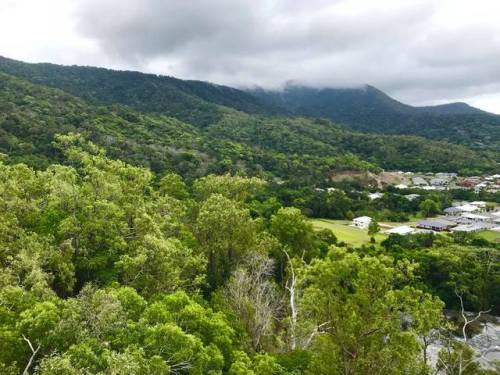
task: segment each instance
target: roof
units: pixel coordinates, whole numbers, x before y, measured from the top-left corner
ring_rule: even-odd
[[[443,210],[445,211],[443,212],[448,213],[456,213],[463,212],[463,210],[459,207],[449,207]]]
[[[364,222],[370,222],[373,220],[370,217],[366,216],[363,216],[355,218],[354,217],[353,221]]]
[[[414,229],[406,225],[402,225],[402,226],[395,227],[385,231],[385,233],[390,234],[398,234],[402,235],[407,234],[414,232]]]
[[[485,220],[487,220],[491,218],[487,216],[486,216],[469,213],[464,213],[463,212],[462,217],[470,219]]]
[[[380,192],[374,192],[376,193],[372,193],[367,196],[372,200],[377,199],[382,198],[384,194]]]
[[[420,177],[416,177],[412,178],[413,185],[428,185],[428,183],[424,178]]]
[[[457,207],[463,211],[464,212],[470,212],[477,211],[479,208],[475,205],[469,204],[465,204]]]
[[[421,221],[416,225],[426,227],[443,228],[447,228],[456,225],[455,223],[447,220],[439,219],[431,219],[427,220],[423,220]]]
[[[474,201],[469,204],[473,205],[482,207],[485,206],[486,206],[487,203],[484,201]]]
[[[475,224],[472,224],[468,225],[459,225],[453,228],[451,228],[451,231],[455,231],[456,232],[460,231],[461,232],[471,232],[480,230],[485,228],[481,225]]]

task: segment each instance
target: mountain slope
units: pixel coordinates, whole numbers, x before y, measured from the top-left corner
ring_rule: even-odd
[[[357,133],[323,120],[258,116],[227,109],[222,112],[219,122],[200,128],[164,115],[142,113],[122,105],[94,105],[56,89],[34,84],[8,75],[0,74],[0,152],[8,154],[11,162],[22,161],[37,167],[44,167],[59,158],[59,153],[50,145],[56,133],[79,132],[96,143],[105,147],[111,156],[139,165],[147,166],[160,173],[171,170],[190,178],[210,173],[230,172],[281,178],[299,184],[321,184],[337,170],[377,170],[377,166],[389,169],[479,172],[494,169],[496,165],[492,159],[462,147],[438,142],[433,142],[417,137],[374,135]]]
[[[35,83],[58,88],[93,103],[113,104],[118,103],[127,105],[144,112],[162,113],[199,126],[205,126],[216,121],[220,118],[222,109],[218,106],[225,106],[249,113],[264,114],[276,114],[279,110],[263,102],[259,99],[243,91],[228,87],[205,82],[182,80],[171,77],[128,71],[118,71],[100,68],[76,66],[64,66],[46,63],[36,64],[25,63],[0,56],[0,71]]]
[[[455,103],[430,107],[414,107],[398,102],[372,86],[365,86],[361,88],[331,89],[317,89],[291,85],[281,92],[258,90],[246,91],[199,81],[187,81],[174,78],[127,71],[116,71],[100,68],[46,64],[29,64],[0,57],[0,71],[37,83],[61,89],[94,104],[124,104],[142,112],[168,115],[198,127],[204,127],[217,123],[223,119],[229,108],[247,113],[260,115],[301,116],[316,118],[326,118],[337,123],[342,123],[356,130],[373,133],[407,135],[418,135],[429,139],[464,145],[472,149],[491,151],[500,159],[500,117],[478,110],[463,103]]]
[[[376,133],[417,135],[432,139],[461,144],[478,149],[492,150],[500,155],[500,116],[490,114],[469,106],[464,103],[454,103],[431,107],[414,107],[398,102],[379,90],[371,86],[367,86],[360,88],[331,88],[319,89],[307,87],[289,85],[282,91],[268,91],[259,89],[250,91],[253,95],[275,106],[280,106],[297,115],[304,116],[326,118],[336,122],[344,123],[354,129]]]

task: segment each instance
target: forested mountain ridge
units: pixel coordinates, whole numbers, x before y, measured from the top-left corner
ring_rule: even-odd
[[[327,118],[334,122],[345,124],[354,129],[367,132],[378,133],[416,135],[436,140],[440,140],[463,145],[477,149],[485,149],[492,150],[496,153],[500,154],[500,116],[488,113],[469,106],[464,103],[452,103],[443,105],[426,107],[413,107],[395,100],[373,86],[366,86],[359,88],[328,88],[320,89],[293,85],[289,85],[281,91],[269,91],[261,89],[256,89],[249,91],[257,97],[273,105],[282,107],[296,115],[312,117]]]
[[[292,178],[311,184],[323,182],[337,169],[413,169],[427,170],[431,166],[436,170],[474,173],[495,168],[494,160],[480,155],[463,147],[429,141],[416,137],[375,135],[353,132],[324,120],[256,116],[221,107],[219,120],[203,127],[197,127],[164,115],[141,113],[123,105],[94,105],[58,90],[30,83],[8,75],[0,75],[0,151],[9,155],[13,161],[23,161],[37,167],[43,167],[58,159],[58,153],[50,146],[54,136],[59,133],[80,132],[98,144],[104,146],[112,156],[143,166],[147,166],[160,173],[171,170],[189,178],[209,173],[239,172],[252,175],[273,176],[286,180]]]
[[[221,110],[219,105],[250,113],[263,114],[273,114],[280,113],[281,109],[276,108],[245,92],[234,88],[200,81],[182,80],[171,77],[130,71],[119,71],[101,68],[77,66],[64,66],[46,63],[36,64],[25,63],[0,56],[0,71],[39,84],[61,89],[69,93],[82,98],[92,103],[107,104],[124,104],[144,112],[151,112],[169,115],[198,126],[204,126],[219,119]]]
[[[500,154],[500,117],[471,107],[464,103],[455,103],[426,107],[414,107],[399,102],[372,86],[338,89],[331,88],[319,89],[288,84],[283,91],[269,91],[258,89],[246,91],[201,81],[192,81],[130,71],[119,71],[101,68],[47,64],[31,64],[0,57],[0,71],[39,84],[61,89],[94,104],[124,104],[142,112],[163,114],[202,128],[218,122],[229,108],[250,114],[285,117],[298,116],[328,119],[335,123],[340,123],[359,131],[382,134],[413,135],[462,145],[479,150],[494,151],[497,159]]]

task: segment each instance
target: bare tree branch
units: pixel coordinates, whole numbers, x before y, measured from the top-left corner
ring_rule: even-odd
[[[27,342],[32,352],[32,354],[23,372],[23,375],[29,375],[29,370],[32,365],[35,358],[37,354],[40,349],[40,345],[38,345],[36,349],[33,346],[30,340],[23,335],[23,339]]]

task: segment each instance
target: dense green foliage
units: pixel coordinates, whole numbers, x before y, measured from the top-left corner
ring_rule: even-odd
[[[220,105],[251,113],[270,114],[277,113],[278,110],[268,105],[244,91],[200,81],[187,81],[170,77],[126,71],[115,71],[101,68],[70,66],[63,66],[52,64],[29,64],[5,58],[0,56],[0,71],[28,80],[34,83],[61,89],[69,93],[94,103],[107,104],[121,103],[142,111],[159,113],[180,119],[198,126],[203,126],[215,122],[220,118],[222,110]]]
[[[189,179],[209,173],[236,172],[253,175],[275,177],[292,182],[296,185],[311,185],[323,183],[337,170],[368,170],[377,171],[377,167],[426,170],[434,166],[437,170],[474,172],[494,168],[494,163],[462,147],[430,142],[414,137],[377,136],[351,132],[319,120],[270,118],[253,116],[227,109],[218,121],[201,129],[164,115],[143,114],[120,105],[106,106],[91,105],[60,91],[36,85],[2,74],[0,82],[0,151],[11,155],[14,161],[22,161],[37,167],[45,167],[61,156],[51,145],[54,135],[78,131],[107,149],[110,155],[141,166],[147,166],[157,172],[174,171]]]
[[[468,374],[491,374],[481,369],[470,346],[451,337],[463,325],[444,322],[443,308],[460,308],[460,297],[467,309],[476,310],[500,307],[499,245],[474,236],[389,236],[383,243],[355,248],[338,240],[330,230],[315,231],[304,214],[342,219],[367,214],[378,220],[406,221],[411,215],[433,216],[454,199],[499,199],[498,195],[463,191],[440,193],[419,191],[420,197],[410,201],[401,194],[413,192],[387,188],[380,199],[370,200],[366,190],[376,186],[362,181],[334,182],[334,173],[358,171],[370,178],[384,168],[473,172],[495,170],[495,159],[466,148],[416,137],[375,135],[354,132],[326,121],[300,118],[268,117],[275,110],[238,91],[223,87],[129,72],[114,72],[102,69],[23,64],[0,58],[0,68],[29,81],[0,73],[0,373],[53,375],[128,374],[294,375],[431,374],[437,369],[453,375],[467,362]],[[436,364],[429,362],[428,347],[439,334],[443,347]],[[32,83],[28,80],[60,88],[76,95]],[[380,229],[375,220],[369,231],[373,235]]]
[[[474,254],[490,261],[498,255],[498,248],[481,248],[462,239],[453,244],[421,243],[422,251],[404,254],[414,248],[400,241],[386,243],[384,248],[351,249],[334,247],[335,237],[323,232],[315,232],[298,209],[275,206],[270,215],[258,215],[255,200],[268,187],[261,179],[210,175],[187,184],[176,174],[156,177],[151,171],[108,158],[102,149],[76,135],[58,136],[56,144],[65,165],[54,164],[38,172],[22,164],[0,164],[0,370],[8,375],[26,371],[41,374],[327,374],[405,373],[424,374],[428,372],[419,338],[441,328],[442,302],[427,292],[436,293],[453,306],[451,288],[458,288],[473,308],[497,302],[500,279],[488,277],[497,272],[485,262],[474,263]],[[420,268],[408,259],[422,263]]]
[[[478,150],[490,150],[498,157],[500,150],[500,116],[487,113],[460,103],[431,107],[413,107],[401,103],[391,98],[376,88],[369,86],[361,88],[318,89],[296,86],[290,86],[281,92],[259,90],[251,91],[255,96],[273,105],[280,106],[297,115],[328,119],[334,122],[345,124],[354,129],[375,133],[416,135],[435,140],[439,140],[457,144],[462,144]]]

